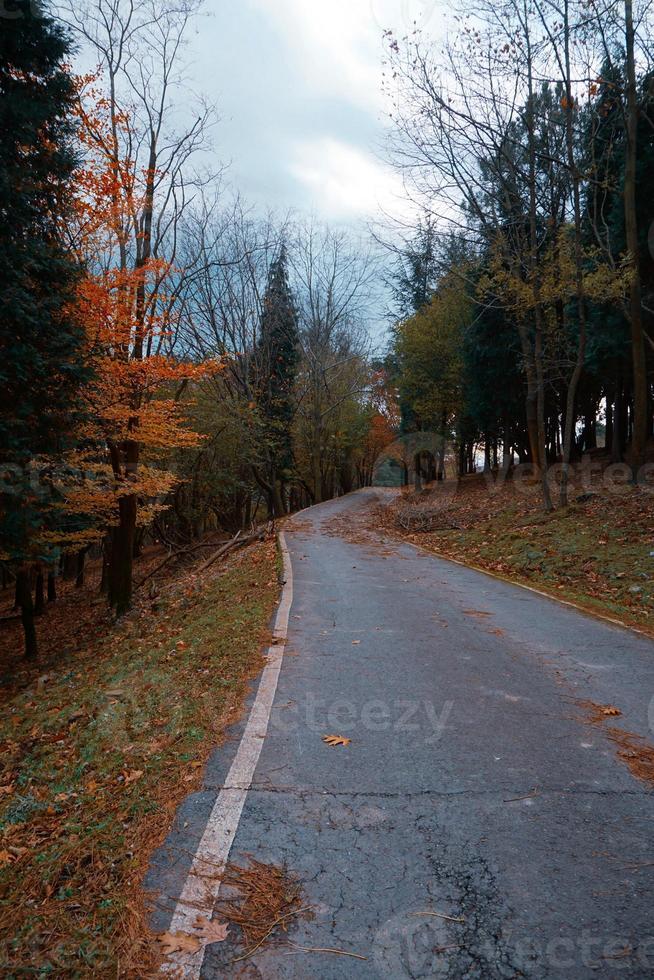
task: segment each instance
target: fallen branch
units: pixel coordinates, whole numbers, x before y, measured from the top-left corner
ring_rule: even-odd
[[[139,588],[147,581],[161,570],[171,561],[175,559],[202,549],[202,548],[213,547],[215,542],[201,542],[201,543],[171,552],[165,559],[143,577],[137,585]]]
[[[235,536],[229,541],[223,545],[198,568],[198,572],[202,572],[211,566],[217,560],[236,548],[244,545],[254,540],[257,535],[250,535],[246,537],[242,537],[242,532],[239,530]]]
[[[217,560],[234,550],[248,545],[256,541],[262,541],[266,539],[267,534],[274,530],[274,522],[270,521],[267,526],[261,526],[253,530],[249,535],[242,537],[240,531],[228,542],[221,547],[215,554],[211,556],[199,567],[198,572],[202,572],[212,565]]]

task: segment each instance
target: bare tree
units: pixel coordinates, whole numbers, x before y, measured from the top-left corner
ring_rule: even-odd
[[[191,19],[200,9],[202,0],[143,0],[91,0],[83,7],[69,0],[63,0],[62,10],[91,61],[98,66],[97,77],[81,92],[80,105],[89,150],[99,155],[111,174],[111,235],[88,260],[131,275],[131,340],[115,355],[127,361],[139,361],[161,351],[169,341],[168,330],[151,329],[154,322],[171,320],[183,278],[192,270],[176,273],[176,287],[164,295],[162,288],[177,260],[181,222],[201,188],[214,177],[195,166],[194,161],[205,147],[212,110],[199,101],[194,119],[176,101],[183,91],[183,44]],[[138,506],[137,492],[128,492],[142,461],[136,421],[127,438],[108,442],[107,449],[116,482],[125,489],[118,496],[118,522],[106,542],[110,550],[109,600],[119,613],[130,607],[132,584],[132,566]],[[144,395],[135,393],[133,409],[138,413]],[[152,260],[162,260],[160,275]],[[99,102],[93,88],[103,89]]]
[[[302,442],[310,463],[312,496],[315,504],[325,498],[327,470],[330,464],[328,440],[332,430],[329,423],[348,400],[364,392],[369,382],[367,366],[370,342],[364,329],[370,303],[370,287],[375,272],[370,253],[349,241],[346,234],[308,221],[296,228],[290,247],[290,260],[299,313],[302,354],[298,395],[298,410]]]

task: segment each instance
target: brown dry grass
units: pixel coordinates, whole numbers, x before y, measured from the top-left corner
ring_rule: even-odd
[[[397,537],[406,539],[436,553],[492,572],[502,577],[528,584],[587,608],[654,634],[654,496],[645,490],[625,485],[620,493],[611,493],[598,486],[590,498],[573,499],[569,507],[549,514],[543,512],[538,488],[522,485],[520,492],[509,480],[500,489],[479,476],[464,477],[444,505],[437,490],[417,494],[386,494],[371,521]],[[427,519],[435,507],[442,525],[434,531]]]
[[[634,777],[654,787],[654,747],[638,736],[611,726],[607,731],[609,739],[619,746],[617,754],[620,759],[625,762]]]
[[[118,624],[112,623],[101,604],[93,605],[92,578],[86,591],[63,596],[41,624],[42,658],[35,666],[22,664],[11,628],[2,635],[5,683],[0,693],[0,976],[147,977],[157,959],[147,927],[147,909],[140,885],[151,851],[163,841],[178,803],[201,783],[204,762],[228,725],[240,712],[249,679],[261,666],[261,649],[278,594],[277,559],[274,541],[268,541],[201,575],[179,570],[158,583],[156,596],[144,589],[133,612]]]

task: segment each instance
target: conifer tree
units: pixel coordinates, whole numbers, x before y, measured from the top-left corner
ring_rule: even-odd
[[[36,653],[30,590],[30,565],[48,555],[39,554],[38,542],[53,515],[46,489],[34,486],[28,470],[36,456],[49,457],[65,448],[66,435],[72,431],[78,406],[77,394],[84,375],[82,330],[69,310],[79,270],[64,243],[63,226],[70,200],[70,184],[76,163],[71,145],[73,84],[64,64],[69,48],[65,32],[36,2],[15,0],[11,16],[4,17],[0,37],[0,259],[4,287],[0,292],[0,464],[5,472],[0,503],[0,559],[9,563],[18,576],[17,591],[22,608],[28,656]]]
[[[293,461],[292,438],[292,424],[294,413],[293,389],[299,365],[299,345],[298,318],[288,278],[286,249],[282,246],[279,257],[271,264],[261,319],[259,344],[262,369],[259,396],[259,406],[266,434],[266,467],[265,482],[269,500],[269,509],[274,516],[280,516],[286,509],[281,488],[289,476]]]

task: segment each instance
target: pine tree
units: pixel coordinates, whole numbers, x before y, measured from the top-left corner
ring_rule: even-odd
[[[15,0],[12,18],[4,18],[0,35],[0,263],[4,288],[0,293],[0,463],[6,474],[0,505],[1,558],[17,572],[26,634],[26,654],[35,655],[36,643],[31,617],[30,564],[48,556],[39,553],[38,538],[53,516],[46,490],[30,486],[29,466],[36,456],[51,456],[64,448],[67,435],[73,430],[78,404],[76,395],[84,374],[81,353],[84,341],[82,330],[69,312],[78,270],[63,243],[63,223],[68,205],[70,181],[77,161],[71,148],[73,85],[63,63],[68,51],[68,39],[59,25],[33,2]]]
[[[293,389],[299,365],[299,345],[298,318],[288,278],[286,249],[282,246],[279,255],[270,267],[260,326],[259,350],[262,368],[259,395],[259,407],[264,423],[266,448],[266,471],[265,482],[269,498],[269,509],[274,516],[279,516],[286,511],[281,486],[288,477],[293,463],[292,426],[294,411]]]

